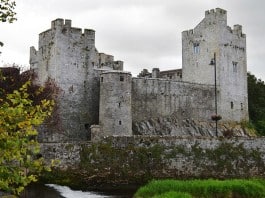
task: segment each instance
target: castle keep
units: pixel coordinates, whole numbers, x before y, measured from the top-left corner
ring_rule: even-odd
[[[215,112],[215,104],[214,67],[208,64],[216,53],[216,76],[218,113],[223,117],[221,123],[238,122],[248,120],[246,46],[246,37],[240,25],[235,25],[233,29],[227,26],[227,14],[225,10],[218,8],[205,12],[204,18],[194,29],[182,32],[182,69],[164,71],[154,68],[150,73],[145,69],[136,77],[132,77],[130,73],[123,71],[123,61],[115,61],[113,56],[98,52],[95,46],[95,30],[72,28],[70,20],[57,19],[52,21],[51,28],[39,35],[39,46],[37,51],[33,46],[30,50],[30,64],[38,76],[36,83],[43,84],[48,81],[53,81],[60,90],[57,97],[56,122],[53,126],[43,126],[40,133],[40,138],[43,142],[72,141],[95,139],[105,136],[159,135],[181,136],[186,135],[212,136],[215,134],[211,117]],[[220,136],[225,127],[220,126],[219,130]]]

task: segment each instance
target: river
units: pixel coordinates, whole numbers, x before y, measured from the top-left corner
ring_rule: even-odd
[[[62,186],[54,184],[44,184],[46,185],[40,184],[34,184],[29,186],[26,190],[26,191],[21,194],[20,198],[128,198],[132,197],[135,191],[135,189],[124,191],[126,190],[111,190],[99,192],[87,191],[74,190],[66,186]]]

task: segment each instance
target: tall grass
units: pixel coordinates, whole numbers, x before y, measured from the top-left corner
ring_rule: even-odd
[[[163,197],[172,198],[170,197],[188,198],[192,197],[201,198],[229,198],[233,197],[240,198],[265,198],[265,181],[257,179],[250,179],[246,180],[242,179],[224,180],[217,180],[209,179],[207,180],[162,180],[152,181],[148,184],[138,190],[134,196],[136,198],[143,198],[154,197],[158,198]],[[179,192],[181,194],[175,194]]]

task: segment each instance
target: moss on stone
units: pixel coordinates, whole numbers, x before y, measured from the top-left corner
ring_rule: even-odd
[[[228,140],[224,138],[204,141],[204,140],[185,139],[179,144],[169,140],[164,144],[157,138],[140,138],[136,140],[126,139],[127,140],[110,138],[97,143],[85,144],[80,145],[80,164],[74,168],[66,170],[55,170],[45,176],[47,181],[64,185],[77,186],[100,186],[105,184],[112,186],[132,184],[143,184],[153,179],[161,178],[243,178],[257,176],[264,177],[265,167],[263,160],[263,153],[254,147],[251,149],[245,149],[246,144],[240,143],[235,139]]]

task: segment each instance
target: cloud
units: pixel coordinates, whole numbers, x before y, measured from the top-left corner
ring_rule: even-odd
[[[249,70],[253,71],[254,74],[265,79],[265,71],[262,60],[265,55],[265,51],[262,44],[265,30],[264,13],[265,1],[232,0],[187,0],[183,1],[169,0],[164,1],[158,0],[74,0],[25,0],[17,2],[18,21],[13,24],[0,24],[1,33],[0,40],[6,43],[2,51],[3,53],[0,57],[0,61],[5,62],[17,62],[20,64],[28,64],[29,54],[29,46],[38,46],[38,34],[43,31],[50,28],[50,21],[59,18],[72,19],[72,25],[75,27],[96,29],[96,46],[99,51],[108,53],[125,62],[125,69],[137,73],[146,67],[150,70],[154,67],[161,67],[161,70],[177,68],[181,67],[181,32],[185,30],[194,28],[204,17],[204,11],[213,8],[220,7],[228,11],[228,23],[231,27],[235,24],[239,24],[243,25],[243,30],[247,35],[247,46]]]

